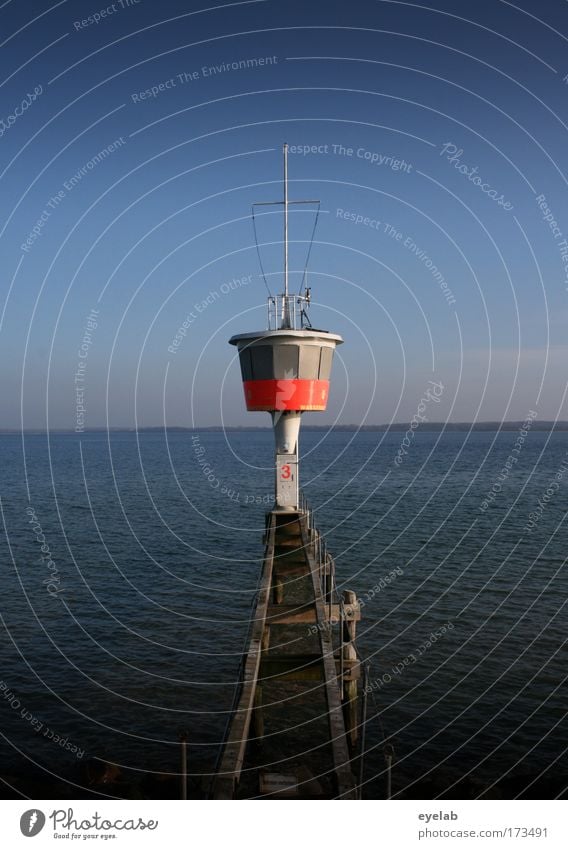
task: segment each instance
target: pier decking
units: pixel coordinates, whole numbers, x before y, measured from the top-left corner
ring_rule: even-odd
[[[340,599],[335,588],[334,563],[319,532],[313,526],[311,511],[306,508],[291,512],[274,511],[267,514],[266,547],[255,610],[252,619],[247,651],[243,659],[240,687],[212,786],[212,798],[358,798],[352,762],[356,748],[359,725],[357,691],[360,669],[355,647],[355,626],[361,615],[354,593],[347,593]]]

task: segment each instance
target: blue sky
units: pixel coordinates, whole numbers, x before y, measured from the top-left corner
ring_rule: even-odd
[[[269,424],[266,415],[246,413],[230,335],[264,327],[266,291],[259,269],[250,216],[250,203],[281,197],[281,146],[290,143],[290,195],[322,200],[310,265],[313,324],[342,334],[327,413],[309,416],[309,423],[378,423],[411,419],[430,379],[445,386],[433,419],[453,421],[523,419],[535,409],[540,419],[568,418],[566,393],[568,268],[562,245],[568,235],[565,160],[568,102],[568,10],[563,0],[542,3],[491,1],[465,5],[452,3],[361,2],[330,4],[259,2],[201,6],[196,3],[12,2],[2,5],[3,61],[0,155],[2,257],[0,354],[1,426],[75,428],[79,384],[86,426]],[[282,279],[282,218],[273,212],[257,220],[262,257],[270,286],[279,291]],[[299,286],[314,219],[304,208],[291,214],[290,281]],[[167,348],[190,313],[196,314],[174,355]]]

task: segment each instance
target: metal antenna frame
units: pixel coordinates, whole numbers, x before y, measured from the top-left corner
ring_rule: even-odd
[[[280,329],[286,329],[295,327],[295,304],[304,302],[308,306],[310,299],[300,294],[292,296],[289,295],[288,233],[288,209],[289,205],[308,204],[321,204],[320,200],[311,199],[303,200],[289,200],[288,195],[288,144],[284,142],[283,149],[284,168],[283,181],[284,197],[283,201],[257,202],[252,203],[254,218],[254,207],[268,205],[282,205],[284,209],[284,293],[280,297],[282,301],[281,310]],[[269,317],[270,315],[270,302],[272,301],[277,310],[278,295],[269,299]],[[305,316],[305,311],[302,306],[300,320]]]

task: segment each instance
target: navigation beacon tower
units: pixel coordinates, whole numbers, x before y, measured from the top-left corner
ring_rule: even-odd
[[[306,286],[304,293],[290,294],[288,275],[288,207],[293,204],[316,203],[320,201],[288,200],[288,145],[284,143],[284,197],[282,201],[267,202],[252,205],[282,205],[284,214],[284,293],[268,297],[268,329],[233,335],[229,341],[238,348],[247,411],[265,411],[271,414],[275,439],[275,510],[297,511],[299,507],[299,470],[298,442],[302,411],[325,411],[327,404],[332,361],[335,347],[343,342],[341,336],[312,327],[305,311],[310,303],[310,290]]]

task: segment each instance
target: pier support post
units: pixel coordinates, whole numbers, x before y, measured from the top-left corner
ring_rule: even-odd
[[[344,672],[342,684],[343,690],[343,699],[346,727],[350,745],[353,749],[356,745],[358,738],[358,712],[357,708],[358,690],[358,679],[356,675],[357,653],[355,648],[356,630],[356,614],[358,610],[357,595],[352,591],[344,591],[343,597],[344,607],[344,615],[342,633],[342,665]]]
[[[188,796],[188,786],[187,763],[187,733],[183,731],[179,733],[180,745],[180,795],[182,800],[187,800]]]

